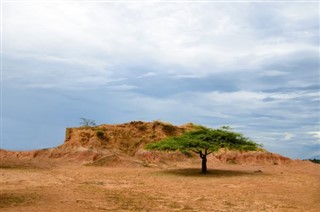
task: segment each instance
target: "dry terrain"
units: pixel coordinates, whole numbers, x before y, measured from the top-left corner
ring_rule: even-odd
[[[210,156],[208,160],[209,173],[205,174],[200,173],[200,159],[195,155],[185,155],[176,152],[172,153],[150,152],[143,149],[144,143],[153,142],[168,136],[181,134],[184,130],[190,130],[193,125],[186,125],[178,127],[169,124],[156,122],[151,123],[133,122],[127,124],[117,125],[103,125],[92,128],[67,128],[65,144],[55,148],[23,152],[16,152],[0,150],[0,172],[1,178],[0,211],[128,211],[303,211],[320,211],[320,165],[305,161],[295,161],[277,154],[264,151],[252,152],[234,152],[222,151]]]
[[[210,171],[206,175],[200,174],[199,166],[190,163],[187,168],[183,165],[169,168],[141,167],[99,167],[70,164],[48,168],[28,167],[6,167],[1,169],[1,188],[0,205],[1,211],[320,211],[320,166],[306,162],[297,162],[296,164],[286,165],[265,165],[261,166],[228,164],[209,164]]]

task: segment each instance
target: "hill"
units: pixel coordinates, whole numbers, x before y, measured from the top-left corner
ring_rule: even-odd
[[[56,148],[45,149],[30,151],[17,152],[1,150],[1,163],[3,167],[7,164],[25,166],[32,165],[51,166],[52,164],[67,163],[77,163],[96,166],[169,166],[178,163],[191,163],[198,160],[195,154],[187,155],[177,152],[170,153],[162,152],[152,152],[144,149],[145,144],[158,141],[170,136],[175,136],[180,135],[184,132],[192,130],[197,126],[191,123],[180,126],[175,126],[169,123],[158,121],[151,122],[134,121],[116,125],[104,124],[99,126],[89,127],[85,127],[67,128],[64,143]],[[221,150],[209,159],[208,163],[222,163],[253,164],[269,164],[278,165],[291,163],[292,160],[283,156],[265,151],[253,152],[242,152]]]

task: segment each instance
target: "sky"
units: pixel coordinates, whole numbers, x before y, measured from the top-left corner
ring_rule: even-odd
[[[12,150],[27,150],[54,147],[64,142],[65,128],[80,126],[81,117],[93,120],[98,124],[117,124],[136,120],[149,121],[160,120],[177,125],[191,122],[213,128],[228,125],[264,146],[267,150],[295,159],[320,158],[320,118],[319,35],[319,2],[253,2],[226,2],[133,2],[43,1],[3,1],[1,17],[1,63],[1,148]]]

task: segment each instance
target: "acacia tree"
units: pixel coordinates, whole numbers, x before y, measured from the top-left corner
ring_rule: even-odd
[[[202,173],[207,173],[207,156],[212,153],[222,148],[230,150],[234,150],[253,151],[257,149],[262,146],[254,142],[249,138],[245,137],[240,133],[232,132],[230,127],[225,126],[221,128],[217,129],[212,129],[201,126],[197,126],[194,130],[186,132],[179,136],[173,137],[169,137],[165,139],[155,143],[151,143],[147,144],[145,148],[151,150],[175,151],[178,150],[184,153],[189,153],[191,151],[199,155],[202,160]]]

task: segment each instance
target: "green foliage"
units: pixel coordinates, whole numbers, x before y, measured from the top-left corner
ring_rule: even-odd
[[[207,128],[203,126],[196,126],[195,130],[183,133],[182,135],[174,137],[169,137],[163,140],[156,143],[151,143],[146,145],[146,149],[154,150],[158,150],[173,151],[178,150],[182,152],[186,152],[191,150],[196,151],[206,149],[210,151],[216,151],[222,148],[233,150],[253,151],[258,149],[261,146],[254,142],[249,138],[245,137],[240,133],[232,132],[230,128],[225,126],[219,129],[213,129]]]

